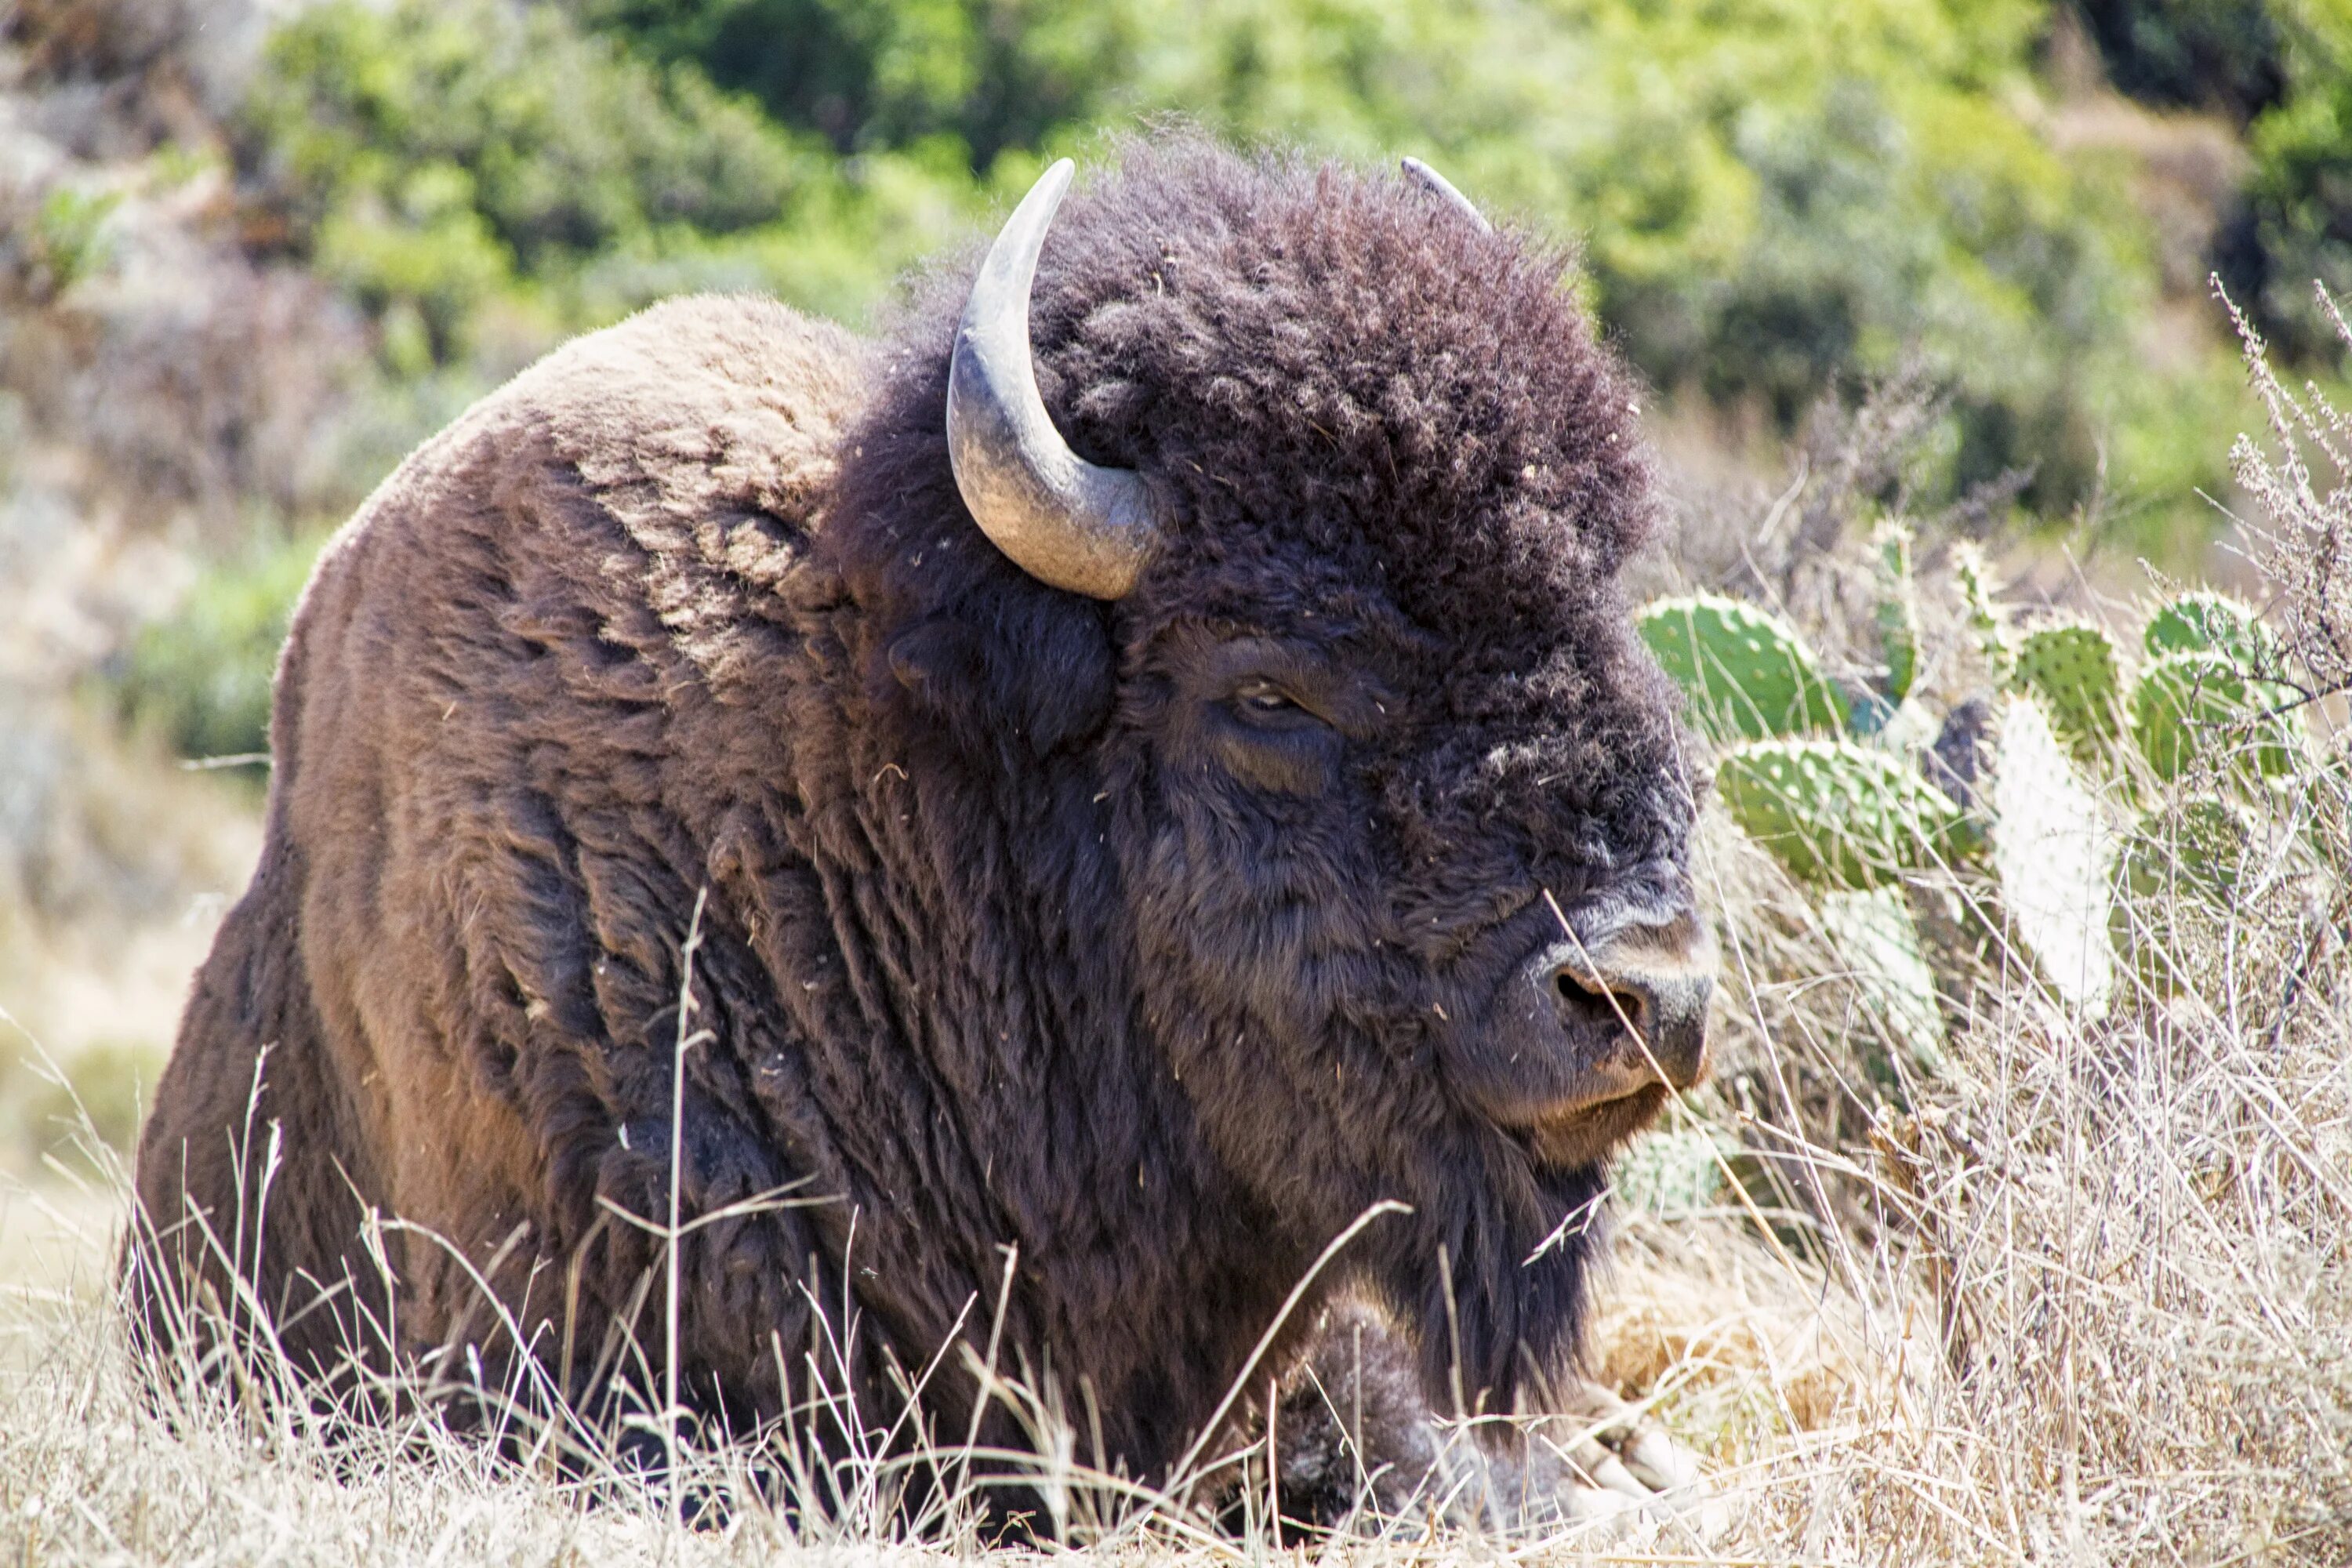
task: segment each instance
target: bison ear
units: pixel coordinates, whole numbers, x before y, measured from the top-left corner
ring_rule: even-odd
[[[1018,739],[1033,752],[1045,753],[1097,731],[1108,716],[1111,697],[1110,648],[1108,631],[1099,607],[1064,595],[1025,595],[979,616],[935,615],[899,633],[887,647],[891,674],[922,708],[971,746]]]

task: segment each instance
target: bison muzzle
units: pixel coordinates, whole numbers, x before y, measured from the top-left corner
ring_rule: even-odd
[[[416,451],[328,547],[299,607],[278,677],[265,854],[200,973],[138,1158],[142,1224],[127,1265],[150,1352],[242,1321],[323,1389],[425,1363],[562,1397],[615,1422],[655,1403],[673,1333],[681,1396],[710,1420],[747,1427],[796,1407],[812,1334],[842,1334],[844,1392],[882,1426],[907,1398],[893,1373],[1000,1333],[1000,1364],[1055,1384],[1098,1423],[1105,1463],[1159,1479],[1234,1404],[1224,1398],[1295,1285],[1351,1222],[1390,1203],[1320,1273],[1255,1377],[1318,1363],[1318,1320],[1372,1325],[1404,1470],[1437,1412],[1539,1408],[1572,1378],[1610,1153],[1704,1072],[1710,957],[1687,867],[1695,788],[1668,687],[1632,634],[1618,576],[1655,509],[1630,385],[1561,285],[1562,256],[1482,218],[1442,182],[1231,155],[1181,137],[1127,148],[1121,169],[1060,213],[1067,165],[1048,171],[976,268],[939,281],[873,342],[753,297],[673,301],[554,352]],[[963,1357],[945,1355],[905,1429],[1024,1441]],[[656,1291],[677,1147],[678,1321]]]

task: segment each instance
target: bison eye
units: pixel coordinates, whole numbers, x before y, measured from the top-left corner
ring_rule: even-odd
[[[1288,716],[1302,713],[1301,706],[1271,682],[1254,679],[1236,689],[1234,699],[1239,708],[1247,715],[1262,717]]]

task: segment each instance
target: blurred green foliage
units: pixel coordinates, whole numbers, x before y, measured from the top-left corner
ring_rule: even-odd
[[[2243,122],[2277,101],[2285,88],[2286,27],[2282,25],[2284,9],[2271,0],[2078,0],[2078,11],[2092,33],[2114,85],[2126,95],[2165,107],[2217,109]]]
[[[2117,89],[2155,106],[2220,110],[2242,128],[2252,166],[2241,205],[2220,237],[2214,260],[2223,281],[2278,347],[2297,359],[2325,359],[2337,353],[2338,341],[2312,294],[2315,279],[2339,295],[2352,289],[2352,4],[2346,0],[2076,0]]]
[[[112,192],[89,192],[60,184],[47,193],[35,212],[26,240],[37,277],[37,286],[50,295],[63,290],[106,264],[109,249],[103,225],[120,200]]]
[[[2147,234],[2118,157],[2059,154],[2035,107],[2051,0],[330,0],[280,25],[239,155],[247,181],[302,252],[378,315],[388,368],[414,374],[466,356],[488,311],[552,338],[685,288],[751,287],[854,321],[866,320],[900,267],[968,232],[1048,153],[1081,148],[1095,130],[1172,111],[1241,141],[1294,142],[1366,161],[1421,151],[1486,204],[1578,245],[1583,287],[1616,342],[1669,396],[1720,408],[1763,433],[1790,431],[1818,398],[1917,365],[1951,394],[1936,491],[2021,472],[2031,511],[2063,520],[2104,483],[2144,540],[2199,523],[2198,489],[2221,486],[2224,441],[2179,442],[2180,425],[2236,396],[2219,342],[2204,364],[2151,375],[2138,335],[2158,289]],[[2342,0],[2173,0],[2126,8],[2084,0],[2081,10],[2120,82],[2162,102],[2217,103],[2252,115],[2260,163],[2242,230],[2297,275],[2331,275],[2352,246],[2339,231],[2347,76],[2298,13]],[[2265,282],[2265,319],[2300,316]]]
[[[924,146],[983,170],[1008,148],[1034,148],[1058,130],[1096,120],[1112,108],[1133,72],[1140,44],[1161,25],[1127,0],[1092,5],[1065,0],[570,0],[572,14],[593,29],[624,37],[656,58],[695,65],[725,89],[749,93],[781,122],[813,131],[840,153]]]
[[[156,732],[177,755],[192,758],[239,756],[268,751],[271,680],[295,603],[323,539],[311,534],[257,543],[240,558],[211,566],[200,576],[172,616],[143,627],[114,684],[117,700],[128,719]]]
[[[2238,281],[2263,328],[2284,350],[2297,358],[2311,359],[2336,353],[2341,344],[2312,292],[2315,279],[2339,297],[2352,292],[2352,5],[2342,0],[2276,0],[2291,17],[2283,57],[2285,90],[2247,130],[2255,169],[2247,190],[2250,240],[2237,258]]]
[[[0,1170],[17,1175],[46,1156],[72,1172],[105,1174],[109,1151],[116,1157],[130,1155],[163,1065],[163,1054],[152,1043],[106,1038],[86,1047],[65,1065],[16,1057],[14,1040],[0,1048]]]
[[[277,31],[247,110],[243,155],[265,204],[277,209],[321,269],[378,311],[398,305],[416,313],[439,359],[461,350],[467,318],[487,300],[572,260],[645,239],[667,224],[722,235],[772,218],[793,183],[793,149],[787,136],[689,70],[664,70],[626,57],[612,40],[583,37],[553,11],[516,12],[493,1],[381,8],[350,1],[303,11]]]
[[[343,286],[385,324],[386,360],[394,371],[415,374],[467,355],[485,310],[520,316],[542,337],[600,323],[667,291],[707,287],[767,287],[816,308],[856,316],[897,268],[966,225],[979,198],[967,176],[944,183],[896,165],[865,168],[852,180],[823,141],[779,124],[687,63],[662,64],[628,47],[625,37],[584,32],[561,9],[487,0],[332,0],[298,11],[275,31],[241,126],[237,156],[252,209],[274,219],[285,247]]]
[[[494,378],[555,341],[676,291],[750,288],[864,324],[909,264],[974,236],[1052,154],[1087,152],[1097,133],[1176,114],[1244,143],[1292,143],[1368,163],[1425,154],[1487,208],[1575,246],[1580,288],[1612,339],[1667,398],[1737,440],[1787,434],[1816,402],[1900,371],[1924,374],[1948,400],[1915,502],[2016,472],[2027,516],[2063,525],[2097,495],[2101,526],[2131,547],[2176,562],[2212,530],[2230,433],[2255,417],[2224,336],[2152,350],[2151,331],[2209,308],[2164,300],[2129,151],[2061,153],[2048,58],[2054,29],[2079,23],[2118,89],[2166,111],[2217,113],[2242,130],[2248,166],[2237,210],[2222,214],[2215,264],[2284,353],[2328,369],[2311,278],[2352,289],[2352,0],[323,0],[284,15],[234,135],[247,232],[338,283],[376,322],[382,384],[353,439],[387,460]],[[262,750],[271,661],[317,535],[221,565],[136,647],[121,700],[189,755]],[[101,206],[41,215],[65,271],[97,241]]]

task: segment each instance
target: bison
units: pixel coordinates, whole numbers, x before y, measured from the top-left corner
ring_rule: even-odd
[[[936,280],[877,342],[751,296],[675,300],[556,350],[410,456],[324,552],[278,671],[265,853],[200,973],[139,1152],[131,1275],[152,1353],[204,1321],[244,1320],[321,1384],[455,1351],[484,1383],[553,1388],[578,1410],[646,1409],[666,1376],[692,1410],[737,1428],[790,1410],[812,1334],[835,1336],[846,1391],[884,1419],[908,1396],[894,1373],[937,1363],[906,1427],[1017,1444],[1021,1426],[983,1394],[979,1347],[1083,1405],[1104,1462],[1150,1479],[1265,1402],[1228,1393],[1329,1354],[1336,1302],[1408,1470],[1433,1417],[1557,1402],[1572,1381],[1611,1153],[1704,1071],[1711,957],[1687,867],[1696,787],[1670,689],[1632,631],[1619,576],[1656,510],[1631,384],[1562,284],[1559,253],[1487,223],[1433,175],[1402,179],[1179,139],[1138,144],[1049,231],[1071,170],[1050,168],[971,272]],[[676,1322],[641,1281],[663,1268],[676,1148]]]

